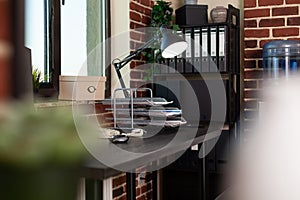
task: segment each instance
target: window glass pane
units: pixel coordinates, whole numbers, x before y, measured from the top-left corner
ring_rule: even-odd
[[[87,58],[87,52],[86,47],[87,49],[86,27],[87,16],[86,7],[86,0],[77,0],[75,1],[66,1],[64,6],[61,7],[61,67],[61,71],[62,75],[78,75],[80,69]]]
[[[65,0],[65,4],[63,6],[61,0],[60,0],[61,12],[60,24],[61,28],[61,67],[61,75],[78,75],[80,70],[85,71],[79,75],[104,75],[105,53],[105,49],[101,42],[105,40],[106,35],[105,18],[105,6],[106,0],[79,0],[73,1]],[[52,66],[49,58],[53,58],[53,55],[50,55],[51,43],[51,34],[50,25],[53,18],[49,12],[51,9],[51,4],[57,2],[50,0],[26,0],[25,23],[26,28],[25,32],[25,45],[32,50],[32,61],[34,68],[38,68],[45,76],[45,81],[49,81],[49,66]]]
[[[39,1],[35,0],[26,0],[25,5],[25,46],[31,49],[32,63],[34,69],[37,68],[44,74],[45,59],[44,52],[44,1],[40,0]]]
[[[103,52],[102,52],[100,43],[103,39],[103,33],[104,33],[102,20],[104,19],[102,16],[103,12],[101,8],[104,1],[94,0],[88,0],[90,1],[83,0],[69,1],[65,0],[65,4],[61,8],[61,57],[61,71],[62,75],[78,75],[80,70],[80,75],[103,75],[102,64],[103,60],[100,56]]]

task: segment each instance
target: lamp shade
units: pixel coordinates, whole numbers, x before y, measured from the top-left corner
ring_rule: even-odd
[[[172,58],[179,55],[184,51],[185,51],[188,45],[188,43],[181,37],[173,33],[172,32],[171,30],[163,28],[161,28],[162,37],[161,46],[162,53],[162,57],[167,58]]]

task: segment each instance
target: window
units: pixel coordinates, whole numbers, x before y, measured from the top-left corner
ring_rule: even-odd
[[[46,55],[45,55],[47,47],[46,46],[48,41],[45,39],[48,38],[44,35],[45,31],[44,28],[48,26],[45,26],[45,24],[46,19],[44,19],[45,15],[45,14],[44,3],[43,1],[27,0],[26,0],[25,11],[25,46],[31,49],[32,57],[32,64],[33,68],[35,68],[39,69],[42,73],[42,74],[46,73],[45,68],[47,65],[46,61],[48,56]]]
[[[74,1],[68,0],[46,0],[42,1],[30,0],[26,0],[25,17],[25,46],[31,49],[32,55],[32,62],[33,68],[39,69],[43,75],[43,81],[47,83],[57,90],[59,83],[59,75],[99,75],[107,75],[105,71],[105,57],[101,55],[105,55],[105,48],[100,45],[101,50],[101,54],[97,63],[89,64],[89,55],[94,49],[99,47],[98,45],[108,37],[110,33],[109,20],[109,0],[78,0]]]

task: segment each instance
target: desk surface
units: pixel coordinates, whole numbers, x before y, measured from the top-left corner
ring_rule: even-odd
[[[101,179],[120,173],[120,171],[132,172],[136,169],[147,166],[149,170],[154,170],[158,167],[169,164],[179,158],[190,146],[203,143],[204,142],[219,137],[223,126],[215,123],[214,125],[199,127],[201,128],[195,127],[183,126],[178,129],[174,128],[164,128],[159,133],[147,138],[137,138],[131,137],[127,143],[121,144],[113,144],[107,139],[101,139],[101,144],[102,148],[97,149],[97,151],[102,152],[97,155],[98,160],[94,158],[89,159],[85,166],[86,176]],[[108,156],[101,156],[104,154],[108,154]],[[104,160],[104,162],[100,162],[99,159]],[[157,166],[158,162],[161,166]]]

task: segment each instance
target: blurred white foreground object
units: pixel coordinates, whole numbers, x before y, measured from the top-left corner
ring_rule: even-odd
[[[279,81],[277,85],[274,85],[264,89],[264,107],[263,112],[258,122],[256,123],[257,127],[253,127],[253,132],[247,144],[242,144],[242,148],[238,159],[239,167],[234,175],[236,183],[233,195],[235,200],[300,200],[300,194],[299,184],[300,178],[300,158],[299,154],[300,150],[300,76]]]

